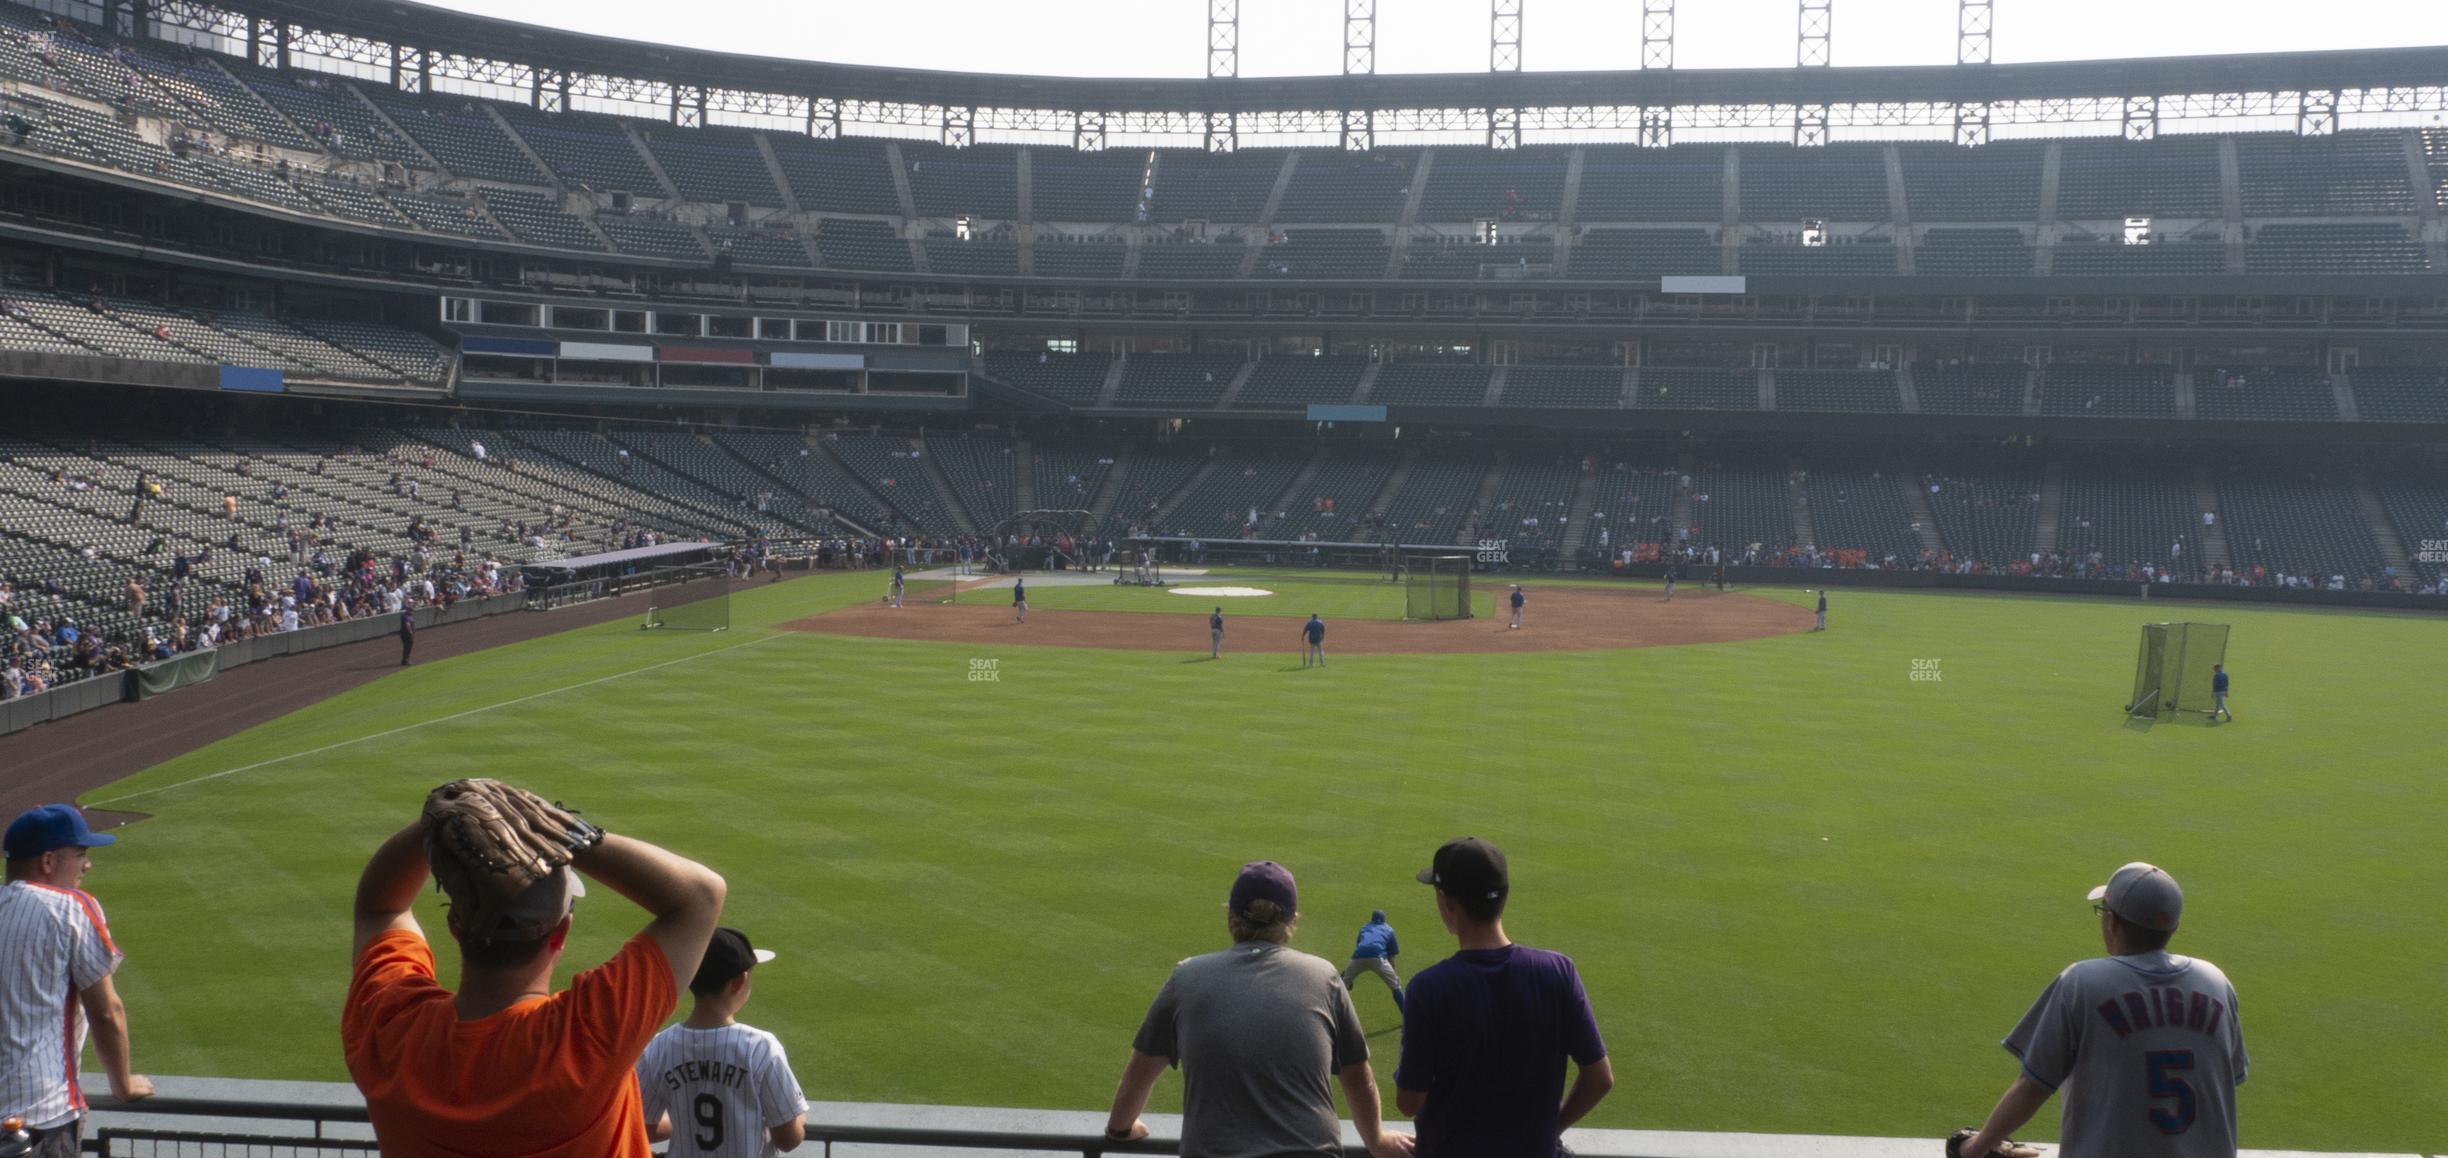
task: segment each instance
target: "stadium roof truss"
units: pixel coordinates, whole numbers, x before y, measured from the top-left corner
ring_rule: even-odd
[[[337,74],[410,92],[449,93],[526,102],[538,108],[836,136],[920,137],[949,144],[1018,143],[1193,148],[1520,145],[1621,142],[1660,147],[1687,141],[1953,140],[1970,146],[2014,136],[2158,136],[2161,132],[2286,131],[2322,136],[2346,127],[2400,126],[2448,109],[2448,48],[2405,48],[2213,57],[2010,65],[1595,72],[1175,79],[1092,79],[956,73],[805,62],[676,48],[572,33],[382,0],[253,0],[240,6],[189,0],[60,0],[102,23],[143,23],[154,36],[278,67]],[[1238,24],[1233,0],[1211,0],[1216,25]],[[1647,0],[1647,6],[1671,21],[1672,0]],[[1518,23],[1496,41],[1518,53]]]

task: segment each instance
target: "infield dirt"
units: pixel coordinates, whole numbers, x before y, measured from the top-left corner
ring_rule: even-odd
[[[1353,619],[1330,620],[1327,639],[1328,655],[1488,653],[1601,650],[1729,642],[1808,631],[1814,615],[1803,607],[1753,596],[1687,590],[1668,603],[1651,590],[1552,589],[1537,593],[1520,630],[1511,629],[1504,608],[1490,618],[1439,622]],[[898,609],[867,603],[781,624],[783,630],[914,640],[1160,651],[1203,650],[1207,645],[1206,614],[1032,609],[1027,623],[1015,623],[1007,606],[915,603]],[[1301,620],[1286,616],[1228,617],[1227,648],[1293,647]]]

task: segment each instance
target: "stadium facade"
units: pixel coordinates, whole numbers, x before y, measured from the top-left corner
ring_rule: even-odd
[[[2442,583],[2434,542],[2447,538],[2448,236],[2439,208],[2448,180],[2448,48],[2007,66],[1177,80],[1082,80],[846,66],[671,49],[399,4],[48,0],[0,5],[0,257],[7,262],[0,370],[46,414],[143,397],[127,387],[214,392],[170,407],[233,438],[275,412],[253,395],[314,395],[360,445],[374,434],[465,447],[478,426],[593,487],[648,464],[681,532],[974,534],[1061,491],[1116,527],[1209,537],[1523,541],[1519,558],[1643,567],[1681,540],[1768,561],[2136,578],[2139,572],[2410,591]]]

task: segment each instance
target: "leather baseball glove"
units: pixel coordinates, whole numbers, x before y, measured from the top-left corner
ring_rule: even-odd
[[[422,811],[424,842],[431,871],[458,911],[462,934],[481,940],[491,938],[513,898],[604,839],[604,830],[526,790],[491,778],[467,778],[446,783],[430,792]]]
[[[2008,1139],[1997,1142],[1989,1158],[2038,1158],[2040,1151],[2036,1148]],[[1946,1158],[1983,1158],[1977,1155],[1965,1155],[1962,1151],[1963,1144],[1973,1138],[1978,1132],[1977,1128],[1967,1127],[1958,1129],[1944,1141]]]

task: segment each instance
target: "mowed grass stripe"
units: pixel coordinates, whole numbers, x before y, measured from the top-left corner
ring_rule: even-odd
[[[124,973],[143,1067],[157,1071],[333,1079],[349,889],[367,851],[444,778],[503,774],[712,863],[733,880],[731,918],[785,954],[761,979],[747,1019],[783,1034],[814,1096],[1092,1109],[1104,1103],[1133,1028],[1173,960],[1219,946],[1222,888],[1242,860],[1283,859],[1303,880],[1303,947],[1339,961],[1370,907],[1390,910],[1419,969],[1446,945],[1414,871],[1439,840],[1470,831],[1504,843],[1517,869],[1512,931],[1580,959],[1624,1084],[1593,1125],[1908,1135],[1978,1114],[2015,1070],[1996,1042],[2058,967],[2099,949],[2082,891],[2127,858],[2169,865],[2192,899],[2178,947],[2218,961],[2237,980],[2257,1071],[2241,1097],[2248,1146],[2411,1150],[2440,1125],[2441,894],[2448,877],[2427,838],[2444,802],[2429,759],[2448,739],[2422,678],[2448,636],[2435,619],[1838,591],[1829,634],[1616,653],[1348,657],[1303,673],[1288,649],[1188,664],[1181,655],[783,635],[764,644],[146,798],[155,815],[103,858],[93,880],[132,956]],[[875,597],[873,573],[782,584],[735,597],[733,633],[693,638],[610,626],[416,668],[106,789],[100,796],[268,758],[754,637],[765,625]],[[2237,726],[2120,727],[2137,623],[2171,614],[2234,623]],[[598,961],[639,923],[622,901],[589,898],[569,960]],[[1357,994],[1372,1030],[1395,1024],[1381,986]],[[1911,681],[1912,659],[1939,659],[1940,682]],[[998,659],[997,682],[972,682],[970,660]]]

